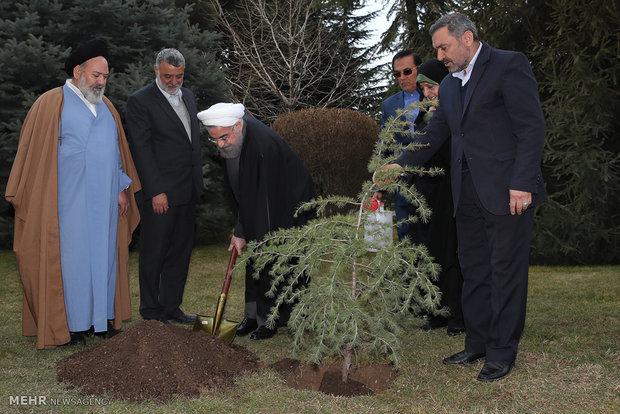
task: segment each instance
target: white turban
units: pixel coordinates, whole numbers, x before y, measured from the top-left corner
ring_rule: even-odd
[[[242,104],[224,103],[218,103],[213,105],[206,110],[202,111],[197,114],[198,119],[206,126],[223,126],[225,127],[232,126],[240,120],[244,115],[244,107]]]

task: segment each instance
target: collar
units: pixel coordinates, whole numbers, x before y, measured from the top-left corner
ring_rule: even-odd
[[[482,48],[482,43],[480,40],[479,46],[474,56],[471,60],[467,67],[463,70],[458,72],[453,73],[452,76],[461,79],[463,85],[465,85],[468,81],[470,79],[473,68]]]
[[[72,79],[71,78],[66,80],[65,85],[69,87],[86,105],[91,112],[92,112],[94,116],[97,116],[97,106],[86,99],[81,91],[72,83]]]

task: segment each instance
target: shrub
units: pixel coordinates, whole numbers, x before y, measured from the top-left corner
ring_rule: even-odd
[[[346,109],[330,108],[326,109],[309,109],[287,113],[281,116],[271,126],[296,152],[309,171],[314,181],[317,196],[340,195],[355,197],[363,182],[371,178],[367,165],[377,141],[379,129],[377,124],[372,118],[357,111]]]

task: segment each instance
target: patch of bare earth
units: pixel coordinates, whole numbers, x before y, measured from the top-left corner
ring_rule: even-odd
[[[328,365],[307,364],[293,359],[284,359],[269,366],[279,372],[284,379],[287,386],[297,389],[317,391],[336,396],[347,396],[370,395],[380,393],[388,389],[396,379],[397,373],[390,364],[364,364],[351,367],[347,383],[342,383],[341,366],[340,362]]]
[[[266,365],[259,363],[256,356],[244,347],[227,344],[202,331],[195,332],[189,329],[154,321],[144,321],[136,324],[122,333],[96,346],[74,354],[60,361],[57,366],[57,378],[71,387],[79,387],[83,394],[99,396],[108,395],[122,400],[137,401],[151,399],[163,402],[174,396],[199,397],[201,392],[231,386],[235,377],[252,373]],[[332,395],[341,396],[371,395],[385,390],[396,380],[396,373],[389,364],[369,364],[352,367],[347,382],[343,384],[339,364],[321,365],[303,363],[292,359],[284,359],[268,366],[279,372],[287,386],[297,389],[317,391]]]

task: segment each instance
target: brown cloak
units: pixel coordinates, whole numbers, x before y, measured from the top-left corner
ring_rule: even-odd
[[[37,349],[50,349],[70,341],[64,302],[60,255],[58,210],[58,171],[57,156],[59,123],[63,105],[63,89],[59,87],[46,92],[37,99],[26,116],[21,132],[17,152],[7,184],[5,198],[15,207],[14,249],[24,290],[22,324],[22,333],[26,336],[37,336]],[[118,113],[110,101],[104,97],[104,101],[111,112],[117,125],[119,151],[124,171],[133,180],[128,191],[130,206],[126,216],[119,216],[117,243],[117,278],[114,305],[115,312],[114,329],[120,329],[123,320],[131,318],[129,288],[129,256],[128,249],[132,234],[140,219],[134,195],[141,187]]]

